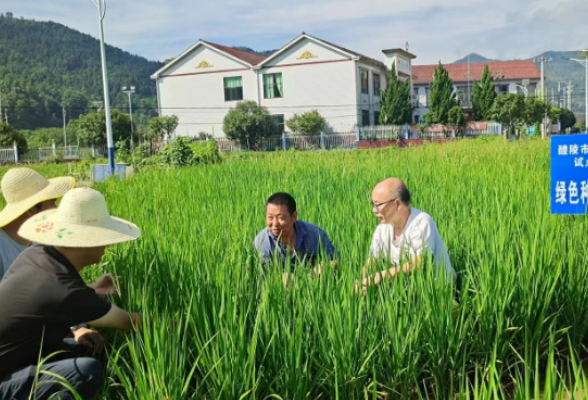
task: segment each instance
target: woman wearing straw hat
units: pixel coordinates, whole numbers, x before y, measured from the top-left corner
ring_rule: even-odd
[[[95,327],[129,330],[140,325],[142,321],[141,314],[129,313],[104,301],[91,289],[86,286],[79,273],[83,268],[100,262],[108,246],[137,239],[140,235],[140,229],[130,222],[110,216],[103,196],[97,191],[87,188],[71,189],[64,197],[58,208],[39,213],[25,222],[18,232],[19,236],[37,244],[24,251],[13,264],[0,285],[0,384],[0,399],[28,399],[32,390],[36,390],[36,399],[46,399],[57,393],[70,399],[69,391],[51,375],[43,374],[38,377],[38,387],[34,388],[39,357],[53,356],[41,365],[41,370],[65,378],[83,399],[89,399],[100,389],[104,367],[99,360],[90,356],[79,346],[73,346],[64,341],[71,327],[85,323]],[[100,350],[103,340],[95,331],[86,344],[93,350]]]
[[[56,207],[56,199],[60,198],[68,191],[74,187],[76,183],[74,177],[60,177],[52,179],[47,179],[35,171],[29,168],[12,168],[2,178],[1,184],[2,192],[7,204],[0,214],[0,280],[8,270],[16,258],[31,245],[31,241],[18,235],[18,231],[25,221],[36,214]],[[111,274],[105,274],[96,282],[90,285],[99,295],[107,296],[118,294]]]

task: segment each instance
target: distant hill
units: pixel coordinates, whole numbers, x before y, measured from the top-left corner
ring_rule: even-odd
[[[263,56],[268,57],[275,52],[279,50],[272,50],[260,51],[256,51],[250,48],[241,46],[233,46],[232,48],[256,54]]]
[[[568,59],[578,57],[578,51],[548,51],[531,58],[531,60],[540,57],[547,57],[552,58],[550,62],[545,63],[545,74],[548,99],[554,104],[559,104],[564,95],[563,88],[571,82],[573,86],[572,97],[572,109],[578,118],[584,118],[585,110],[585,69],[579,64]],[[479,54],[470,54],[470,63],[502,61],[489,59]],[[467,56],[456,61],[457,64],[467,63]],[[541,65],[537,63],[538,67]]]
[[[481,55],[474,53],[473,53],[469,55],[469,62],[472,63],[477,63],[490,62],[499,61],[497,60],[489,59]],[[454,62],[454,64],[464,64],[468,63],[468,56],[466,55],[465,57],[461,59]]]
[[[22,129],[57,126],[62,124],[62,104],[68,108],[67,118],[75,118],[93,108],[92,101],[101,101],[103,97],[99,41],[90,36],[53,22],[39,22],[0,14],[0,90],[2,94],[2,108],[8,112],[9,122],[16,127]],[[157,109],[155,86],[149,76],[164,64],[157,62],[153,62],[111,46],[106,46],[106,53],[111,100],[112,106],[128,112],[128,96],[121,91],[121,86],[136,86],[136,94],[132,96],[136,117],[152,114]]]

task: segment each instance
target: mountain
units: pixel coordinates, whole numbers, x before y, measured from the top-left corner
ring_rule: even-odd
[[[81,114],[95,109],[92,103],[103,99],[99,40],[57,23],[33,21],[1,14],[0,19],[0,89],[3,115],[7,111],[9,123],[20,129],[30,129],[41,127],[62,126],[62,104],[67,108],[67,119],[76,118]],[[155,85],[149,76],[163,65],[107,45],[106,50],[111,105],[128,113],[128,96],[120,90],[124,86],[136,86],[136,93],[132,95],[133,109],[136,119],[153,115],[157,107]]]
[[[564,92],[564,86],[566,87],[571,83],[573,88],[571,96],[572,104],[572,109],[578,118],[584,118],[585,110],[585,70],[583,66],[569,59],[578,57],[578,51],[548,51],[529,59],[532,60],[542,57],[549,57],[551,61],[545,63],[545,75],[547,94],[548,100],[554,105],[559,105],[566,94]],[[492,60],[478,54],[470,54],[470,62],[474,63],[500,61],[502,60]],[[457,64],[467,63],[467,56],[455,62]],[[539,62],[536,66],[540,67]]]
[[[275,52],[279,50],[268,50],[259,52],[247,47],[239,46],[233,46],[232,48],[260,55],[266,57],[268,57]]]
[[[474,63],[493,62],[498,60],[489,59],[481,55],[474,53],[473,53],[469,55],[469,61],[470,63]],[[466,55],[465,57],[461,59],[454,62],[454,64],[464,64],[468,63],[468,56]]]

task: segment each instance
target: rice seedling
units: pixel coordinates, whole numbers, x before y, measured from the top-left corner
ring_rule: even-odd
[[[584,236],[588,226],[584,216],[551,216],[549,210],[549,144],[541,141],[513,142],[470,140],[444,145],[431,145],[407,150],[337,151],[332,152],[256,154],[233,157],[218,165],[144,172],[123,181],[109,181],[96,186],[106,197],[112,214],[136,222],[144,233],[139,241],[109,249],[104,263],[90,272],[97,276],[105,271],[122,276],[125,283],[121,297],[112,300],[127,308],[149,314],[145,328],[136,334],[108,333],[112,345],[105,398],[146,399],[537,399],[582,398],[588,381],[582,369],[588,330],[588,258]],[[365,296],[354,294],[354,282],[361,274],[376,223],[369,204],[372,185],[389,176],[401,177],[410,189],[414,206],[433,215],[459,277],[459,306],[453,308],[454,288],[436,277],[429,262],[414,274],[369,290]],[[294,288],[284,290],[280,267],[262,267],[253,249],[253,238],[264,226],[264,200],[278,190],[290,192],[297,200],[300,218],[324,228],[337,248],[338,268],[315,280],[310,270],[296,268]]]

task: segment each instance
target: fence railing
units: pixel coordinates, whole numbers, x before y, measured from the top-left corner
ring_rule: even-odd
[[[494,122],[476,122],[460,128],[449,126],[434,125],[425,127],[416,125],[392,126],[372,126],[362,127],[355,131],[330,134],[322,134],[318,136],[285,136],[259,140],[244,147],[238,142],[222,138],[215,139],[220,151],[227,152],[246,150],[260,151],[295,150],[344,149],[357,149],[357,140],[375,141],[380,140],[413,139],[464,136],[485,136],[502,134],[502,126]],[[70,146],[66,147],[54,147],[35,148],[18,154],[16,148],[0,149],[0,163],[31,162],[40,162],[59,157],[66,161],[90,158],[107,158],[107,150],[105,146],[85,147]],[[156,155],[165,145],[165,142],[152,144],[152,155]]]
[[[13,148],[7,149],[0,149],[0,163],[13,163],[17,162],[28,163],[47,161],[56,158],[61,158],[64,160],[77,160],[89,158],[102,158],[107,156],[106,146],[84,147],[71,146],[65,147],[59,147],[48,147],[36,149],[30,149],[24,152],[17,152],[17,150]]]
[[[353,149],[357,148],[357,133],[347,133],[345,134],[334,134],[314,136],[287,136],[257,140],[255,143],[250,143],[249,146],[243,146],[238,142],[220,138],[215,139],[217,143],[219,150],[225,152],[246,150],[247,149],[259,151],[272,151],[296,149],[296,150],[341,149]]]

